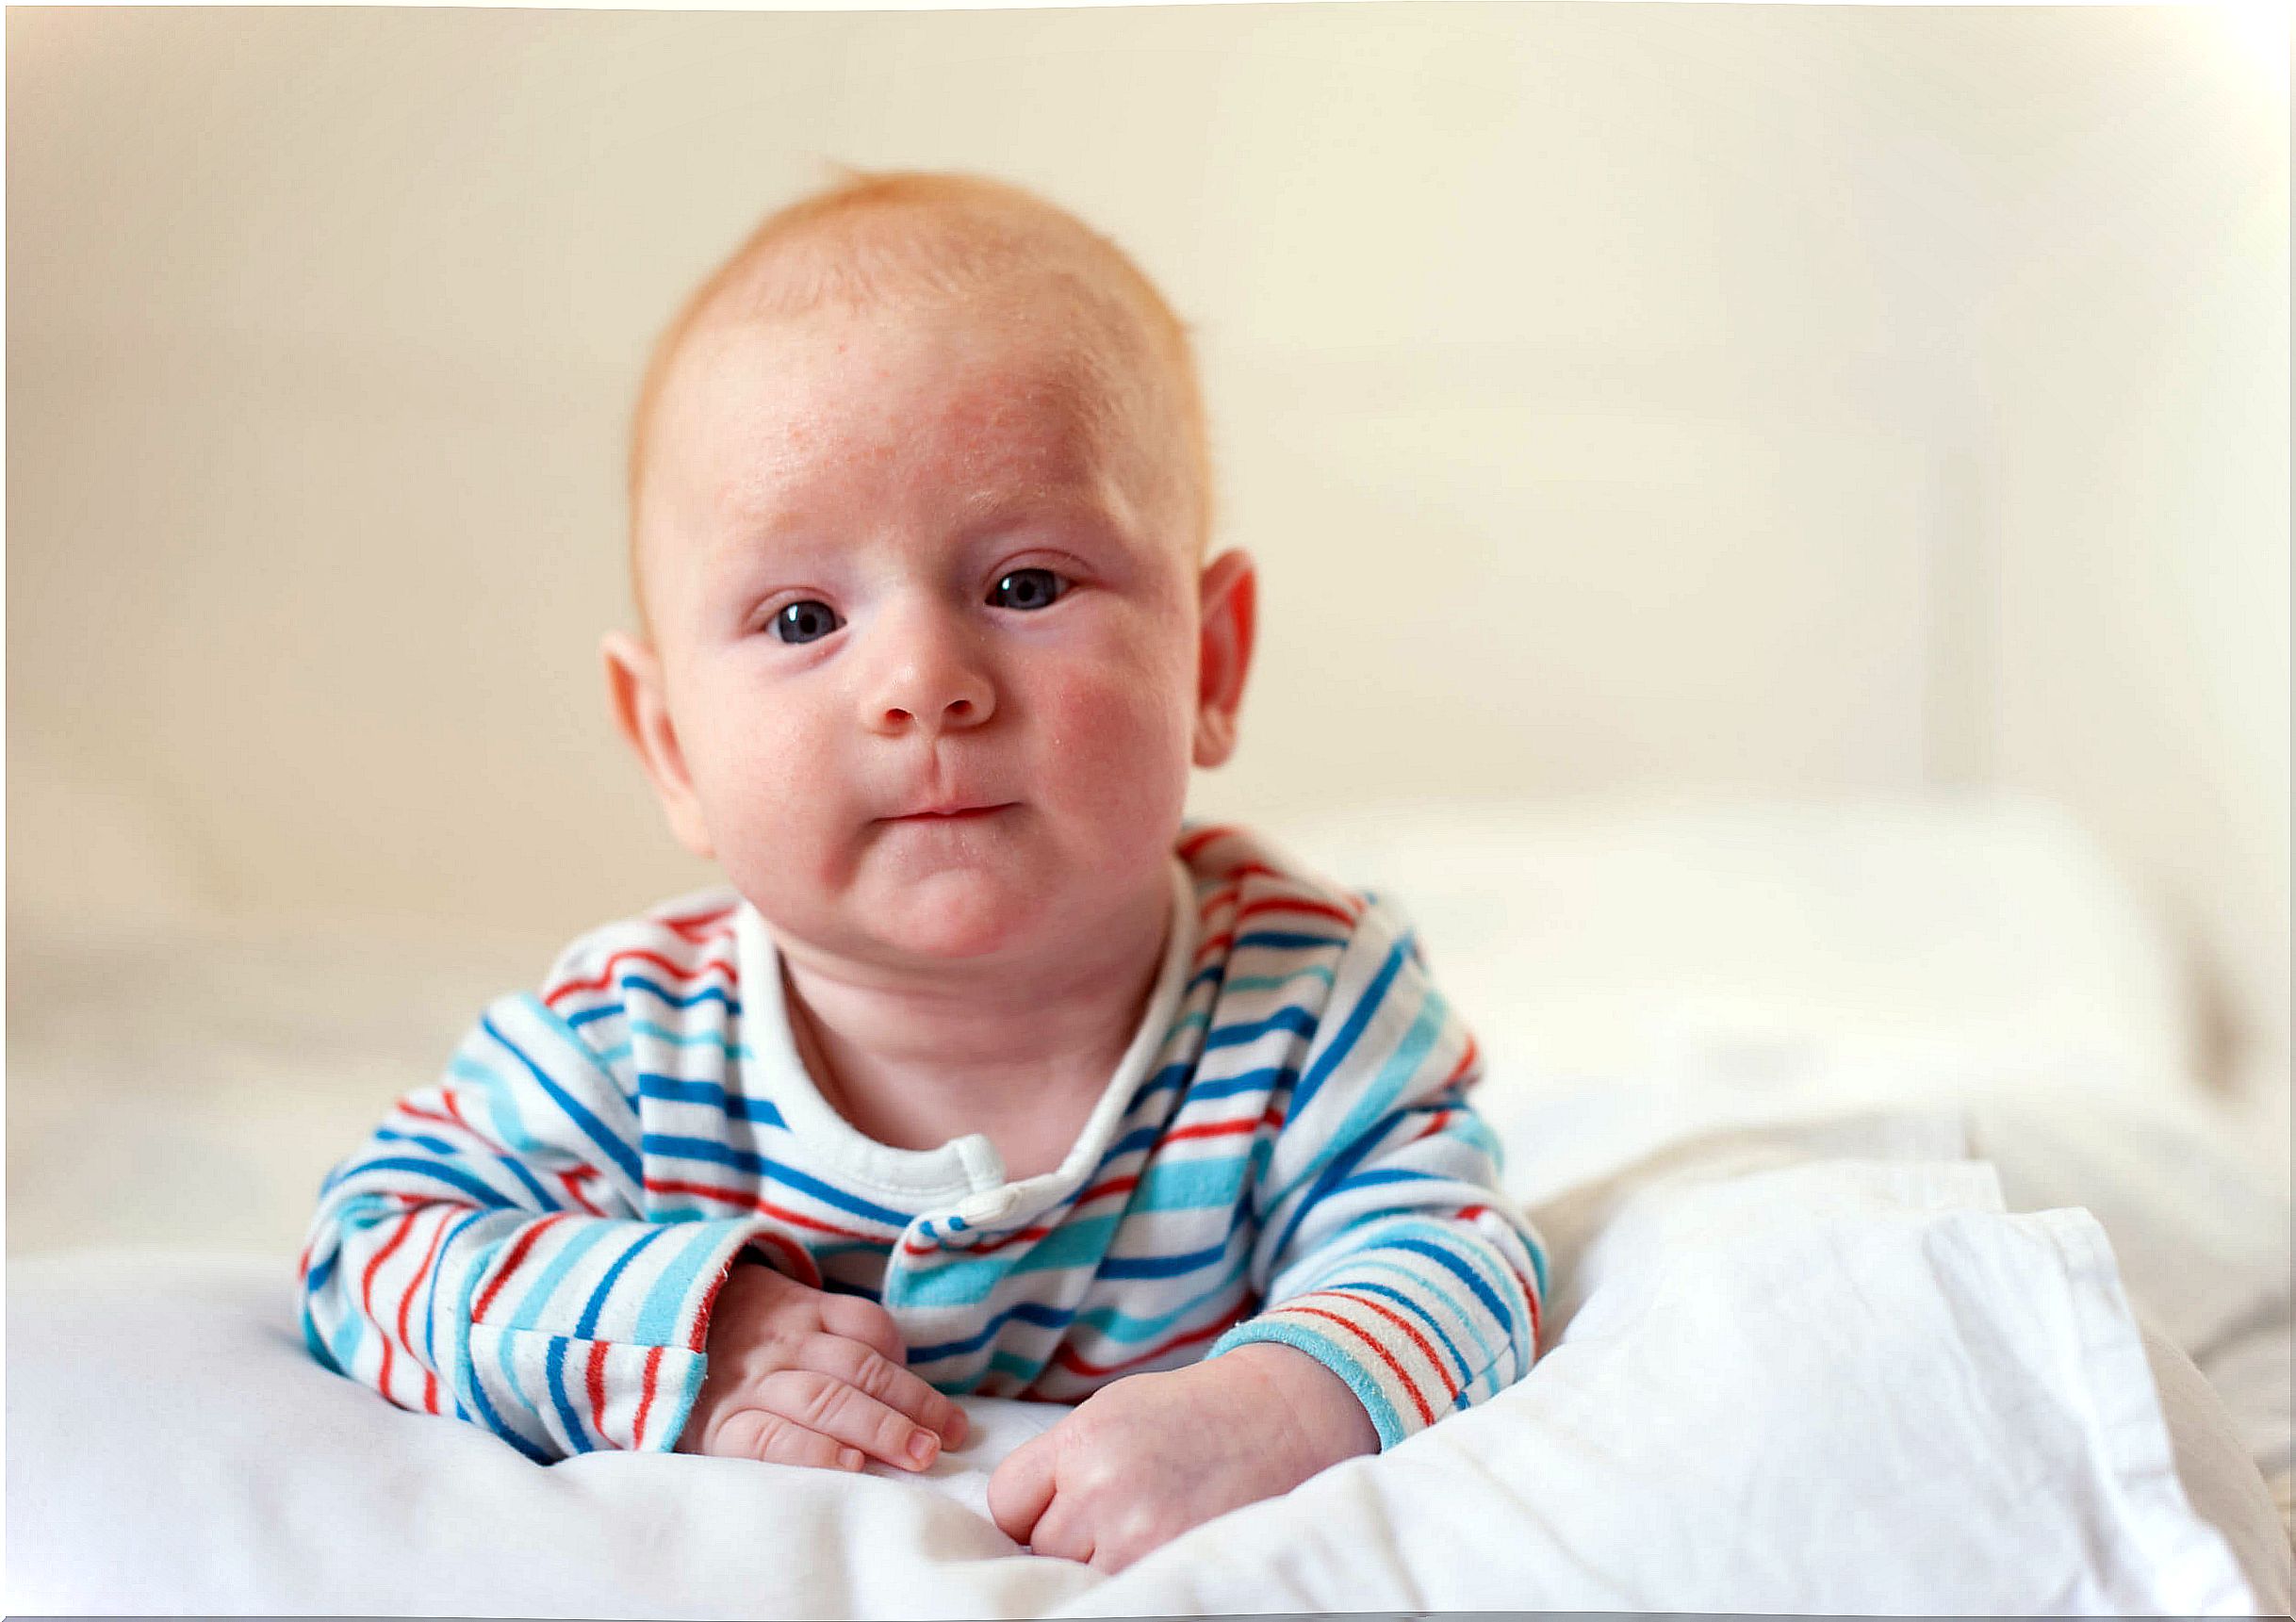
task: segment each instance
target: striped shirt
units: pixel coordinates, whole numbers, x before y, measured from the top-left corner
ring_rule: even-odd
[[[1113,1380],[1271,1340],[1304,1351],[1350,1384],[1388,1446],[1519,1378],[1533,1358],[1546,1264],[1536,1235],[1497,1187],[1501,1146],[1466,1099],[1479,1073],[1476,1045],[1429,980],[1414,938],[1387,905],[1283,869],[1269,849],[1234,828],[1186,828],[1172,864],[1175,901],[1161,969],[1136,1036],[1071,1152],[1055,1171],[1011,1182],[984,1136],[914,1152],[870,1141],[825,1103],[795,1053],[775,945],[756,912],[729,890],[709,892],[587,934],[560,957],[541,993],[504,997],[485,1008],[437,1084],[409,1095],[325,1182],[300,1267],[304,1338],[314,1357],[404,1407],[481,1423],[537,1462],[604,1448],[670,1450],[699,1390],[713,1293],[746,1249],[803,1284],[878,1300],[903,1332],[910,1366],[943,1391],[1076,1401]]]

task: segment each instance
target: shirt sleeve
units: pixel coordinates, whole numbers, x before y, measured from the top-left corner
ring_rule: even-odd
[[[1281,1342],[1311,1355],[1345,1382],[1362,1401],[1386,1448],[1489,1396],[1527,1372],[1535,1354],[1547,1260],[1535,1231],[1500,1188],[1501,1145],[1465,1096],[1481,1074],[1473,1039],[1430,981],[1413,936],[1392,909],[1376,902],[1366,909],[1335,972],[1333,991],[1291,1092],[1285,1122],[1251,1193],[1260,1224],[1250,1275],[1268,1305],[1216,1341],[1211,1355],[1252,1342]]]
[[[669,1222],[647,1220],[634,1091],[549,1004],[530,994],[494,1002],[459,1046],[439,1084],[404,1097],[361,1148],[326,1178],[299,1270],[304,1341],[317,1360],[410,1410],[455,1416],[484,1426],[538,1463],[601,1449],[672,1449],[701,1384],[709,1307],[725,1274],[759,1225],[746,1220]]]

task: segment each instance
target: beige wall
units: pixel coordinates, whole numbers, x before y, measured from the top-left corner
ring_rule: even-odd
[[[629,394],[655,325],[759,213],[820,179],[817,160],[987,169],[1074,205],[1133,250],[1197,327],[1214,411],[1224,538],[1261,558],[1268,616],[1242,759],[1201,786],[1201,809],[1264,818],[1400,792],[1590,794],[1716,787],[1824,795],[1995,781],[2059,795],[2107,843],[2200,964],[2241,1063],[2285,1064],[2288,1006],[2286,49],[2196,11],[1452,5],[846,15],[346,9],[13,10],[8,17],[8,680],[10,946],[141,909],[518,919],[564,932],[691,880],[604,722],[595,638],[623,614],[616,475]]]

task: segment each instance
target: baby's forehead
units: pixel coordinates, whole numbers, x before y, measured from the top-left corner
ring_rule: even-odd
[[[720,322],[696,330],[661,417],[657,454],[721,520],[742,521],[895,468],[981,506],[1098,488],[1112,479],[1128,484],[1181,453],[1123,371],[1124,363],[1091,352],[1057,323],[1021,326],[966,312],[925,309],[843,317],[823,312],[793,320]]]

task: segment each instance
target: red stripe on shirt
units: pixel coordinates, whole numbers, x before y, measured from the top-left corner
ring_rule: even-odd
[[[402,1298],[397,1317],[397,1326],[400,1341],[406,1348],[409,1357],[420,1363],[412,1343],[408,1322],[412,1299],[418,1286],[428,1277],[444,1236],[454,1216],[452,1209],[441,1209],[434,1235],[420,1266],[411,1278]],[[428,1412],[437,1414],[435,1378],[425,1364],[425,1405]],[[416,1213],[409,1212],[410,1221]]]
[[[746,1193],[689,1181],[648,1178],[643,1186],[648,1193],[696,1195],[744,1207],[811,1230],[842,1237],[882,1242],[879,1236],[829,1223]]]
[[[1435,1417],[1424,1397],[1381,1341],[1360,1326],[1342,1316],[1321,1308],[1303,1304],[1287,1307],[1284,1310],[1321,1317],[1342,1325],[1371,1348],[1409,1395],[1424,1424],[1434,1424]]]
[[[1260,1116],[1242,1120],[1201,1124],[1180,1128],[1165,1134],[1158,1144],[1187,1139],[1235,1135],[1251,1132],[1263,1125],[1273,1125],[1281,1128],[1283,1117],[1279,1105],[1271,1102]]]
[[[606,1440],[603,1420],[603,1410],[605,1399],[604,1369],[609,1347],[606,1341],[592,1342],[587,1364],[586,1385],[591,1406],[591,1420],[593,1432],[602,1441]]]
[[[518,1237],[480,1297],[472,1311],[472,1323],[483,1321],[487,1308],[508,1279],[520,1266],[543,1232],[555,1223],[567,1218],[567,1213],[559,1213],[543,1219],[525,1230]]]
[[[1239,909],[1220,933],[1199,943],[1194,954],[1193,966],[1200,968],[1216,957],[1233,948],[1239,926],[1244,920],[1263,913],[1280,911],[1300,912],[1335,920],[1352,926],[1355,921],[1352,915],[1326,903],[1282,897],[1270,897]]]
[[[381,1328],[381,1320],[375,1318],[371,1295],[376,1273],[382,1265],[404,1240],[418,1212],[411,1208],[402,1215],[390,1237],[370,1259],[363,1273],[361,1300],[363,1311],[368,1319]],[[389,1401],[392,1363],[392,1343],[388,1334],[380,1335],[383,1356],[377,1389]]]
[[[440,1100],[448,1113],[442,1114],[403,1101],[396,1106],[397,1114],[434,1123],[452,1126],[465,1133],[477,1142],[498,1155],[504,1153],[502,1146],[488,1135],[475,1128],[462,1112],[451,1092],[441,1091]]]
[[[715,1301],[735,1270],[741,1264],[742,1253],[738,1252],[730,1258],[713,1280],[698,1304],[689,1335],[687,1350],[697,1353],[704,1353]]]
[[[809,1252],[786,1236],[767,1232],[751,1236],[749,1243],[768,1249],[794,1265],[780,1270],[796,1281],[817,1288],[823,1284],[823,1278],[818,1266]]]
[[[456,1123],[491,1147],[495,1146],[491,1139],[481,1133],[468,1122],[452,1091],[448,1090],[441,1093],[441,1101]]]
[[[1073,1206],[1079,1208],[1098,1199],[1133,1189],[1139,1182],[1138,1175],[1127,1175],[1108,1180],[1086,1189],[1076,1197]]]
[[[611,955],[595,978],[562,982],[545,992],[544,1001],[554,1008],[561,998],[576,992],[604,991],[615,979],[614,972],[616,965],[632,958],[644,959],[658,966],[671,976],[685,982],[696,979],[713,970],[726,974],[730,984],[737,979],[737,971],[732,963],[712,958],[693,968],[684,968],[655,952],[643,948],[628,948]]]
[[[1435,1368],[1446,1388],[1446,1397],[1455,1400],[1460,1388],[1451,1376],[1445,1361],[1416,1326],[1381,1302],[1343,1289],[1329,1289],[1318,1293],[1342,1298],[1373,1311],[1401,1328]]]
[[[1539,1294],[1533,1281],[1515,1267],[1502,1249],[1500,1253],[1501,1262],[1521,1288],[1530,1316],[1533,1349],[1534,1356],[1542,1332]],[[1463,1218],[1480,1214],[1485,1207],[1473,1206],[1460,1213]]]
[[[1458,1063],[1446,1078],[1443,1087],[1449,1088],[1459,1084],[1476,1063],[1480,1056],[1475,1040],[1469,1032],[1465,1050]]]
[[[1199,968],[1232,947],[1235,938],[1235,931],[1231,928],[1200,943],[1196,949],[1191,967]]]
[[[1198,829],[1182,839],[1176,847],[1177,853],[1184,861],[1192,861],[1193,858],[1209,845],[1231,836],[1237,831],[1233,827],[1217,826]]]
[[[441,1101],[457,1122],[477,1140],[500,1155],[508,1152],[490,1133],[484,1132],[471,1123],[465,1114],[454,1093],[450,1090],[441,1092]]]
[[[595,1173],[586,1166],[558,1172],[558,1176],[567,1192],[589,1215],[602,1217],[607,1213],[588,1200],[578,1186],[578,1179]]]
[[[1280,911],[1307,913],[1349,925],[1355,923],[1354,917],[1341,907],[1305,898],[1275,896],[1255,901],[1241,908],[1237,914],[1236,923],[1265,913]]]
[[[649,1348],[643,1373],[641,1398],[634,1419],[631,1446],[633,1450],[641,1447],[648,1417],[655,1395],[657,1377],[664,1351],[661,1346]]]
[[[730,906],[709,911],[680,918],[660,918],[649,921],[670,929],[690,941],[702,939],[712,932],[712,927],[721,924],[730,916],[733,907]]]

